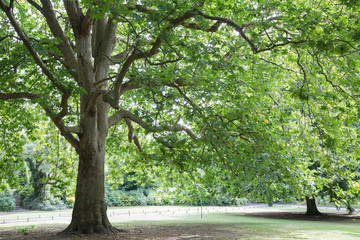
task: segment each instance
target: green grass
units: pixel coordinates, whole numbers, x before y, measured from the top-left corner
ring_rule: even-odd
[[[115,227],[124,228],[159,225],[165,226],[193,226],[210,225],[220,231],[228,231],[232,232],[233,239],[261,239],[307,239],[320,240],[324,239],[329,240],[351,240],[360,239],[360,232],[359,228],[360,222],[360,218],[346,218],[338,220],[330,219],[308,219],[304,220],[303,218],[294,219],[262,217],[251,215],[246,212],[210,213],[205,213],[202,220],[199,214],[179,215],[174,215],[171,219],[151,221],[131,221],[120,223],[113,223]],[[304,212],[304,209],[299,208],[262,208],[264,212],[271,210],[279,210],[282,212],[290,212],[295,213]],[[21,213],[21,217],[27,217],[39,214],[70,214],[70,210],[65,211]],[[45,227],[42,223],[43,228],[48,228],[50,232],[53,227],[66,227],[62,225],[51,224]],[[134,211],[142,211],[143,208],[124,208]],[[332,213],[337,212],[332,210],[321,210],[325,213]],[[4,229],[5,225],[0,226],[0,230]],[[10,215],[0,216],[2,218],[11,216]],[[19,229],[20,226],[11,228],[14,229]],[[147,208],[149,212],[154,208]],[[178,209],[183,207],[174,207]]]
[[[360,239],[360,230],[359,232],[360,219],[346,219],[339,222],[326,220],[322,221],[304,220],[275,219],[263,217],[255,217],[247,216],[242,213],[221,213],[217,214],[205,214],[201,220],[198,215],[187,215],[183,216],[179,219],[153,222],[142,221],[141,223],[137,222],[131,222],[124,224],[115,224],[118,228],[130,227],[142,225],[190,225],[201,225],[205,224],[218,225],[217,229],[222,230],[227,230],[235,232],[235,236],[239,236],[239,239],[288,239],[337,240],[351,240]],[[287,209],[281,209],[282,211],[303,212],[303,209],[298,209],[291,208]],[[323,212],[334,213],[337,211],[329,210],[324,210]]]

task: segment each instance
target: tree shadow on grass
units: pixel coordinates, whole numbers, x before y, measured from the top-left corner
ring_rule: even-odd
[[[47,228],[31,230],[25,235],[17,231],[0,231],[0,240],[4,239],[9,240],[73,240],[71,239],[80,240],[122,240],[126,239],[139,240],[149,239],[160,240],[181,240],[188,239],[197,240],[238,239],[242,235],[237,231],[238,227],[236,226],[232,227],[226,224],[199,224],[183,223],[185,224],[165,225],[143,225],[132,227],[128,227],[124,228],[125,231],[116,234],[106,235],[95,234],[89,235],[80,234],[76,235],[60,236],[56,234],[62,228]]]
[[[337,222],[342,221],[356,221],[360,222],[360,214],[354,214],[340,213],[342,212],[336,213],[322,213],[322,215],[316,216],[309,216],[307,215],[303,212],[256,212],[252,213],[245,213],[241,215],[244,216],[253,217],[266,218],[273,219],[292,220],[313,221]]]

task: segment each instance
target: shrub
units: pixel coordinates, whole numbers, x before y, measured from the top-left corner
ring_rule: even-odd
[[[75,198],[76,197],[67,197],[66,200],[66,202],[69,208],[72,208],[74,206]]]
[[[245,198],[237,198],[235,199],[236,203],[237,206],[241,206],[246,205],[247,201],[247,199]]]
[[[132,196],[134,198],[133,205],[142,206],[146,206],[147,204],[147,198],[142,189],[138,189],[136,190],[132,190],[127,192],[127,195]]]
[[[15,206],[16,206],[15,200],[11,195],[11,194],[9,190],[5,190],[4,193],[0,194],[0,211],[11,211],[15,210]]]
[[[120,205],[123,206],[133,206],[135,202],[135,197],[130,195],[125,194],[124,192],[123,195],[122,193],[119,197],[120,202],[121,200]]]
[[[50,196],[52,197],[46,198],[45,199],[42,197],[37,197],[33,199],[25,199],[24,201],[27,206],[31,209],[41,210],[46,211],[50,211],[67,209],[67,205],[61,200],[58,198],[54,197]]]
[[[172,205],[174,204],[174,200],[172,196],[171,195],[164,192],[157,192],[153,194],[155,201],[156,205]]]
[[[110,185],[111,184],[106,183],[105,186],[105,201],[108,207],[119,206],[120,206],[121,201],[120,200],[120,196],[123,192],[118,190],[116,191],[111,190]]]
[[[32,226],[28,227],[20,228],[19,227],[18,232],[24,234],[22,235],[27,235],[35,228],[33,224]]]
[[[147,195],[147,205],[161,205],[161,203],[158,203],[157,199],[154,194],[155,193],[149,193],[149,195]]]

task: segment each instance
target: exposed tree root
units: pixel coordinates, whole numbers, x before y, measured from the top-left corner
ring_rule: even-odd
[[[65,237],[74,235],[91,234],[116,234],[121,232],[125,232],[125,230],[119,229],[112,226],[98,226],[94,227],[88,226],[84,228],[85,227],[81,228],[74,225],[76,224],[70,224],[67,228],[57,234],[60,236],[61,236]]]

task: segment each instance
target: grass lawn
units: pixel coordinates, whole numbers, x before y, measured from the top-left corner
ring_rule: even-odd
[[[286,208],[258,208],[229,212],[212,212],[204,214],[201,220],[199,213],[183,214],[156,214],[140,215],[132,219],[128,219],[126,215],[119,216],[119,220],[110,216],[113,225],[126,231],[117,235],[105,236],[97,236],[82,238],[76,235],[73,239],[176,239],[284,239],[345,240],[360,239],[360,214],[350,216],[346,214],[328,210],[324,210],[325,216],[315,217],[308,217],[304,215],[304,209]],[[29,226],[23,226],[0,224],[0,239],[59,239],[53,232],[59,231],[66,226],[64,223],[52,224],[51,221],[46,223],[34,222],[34,230]],[[128,208],[135,210],[139,211],[139,208]],[[24,228],[28,234],[24,235]],[[25,215],[31,213],[21,213]]]

